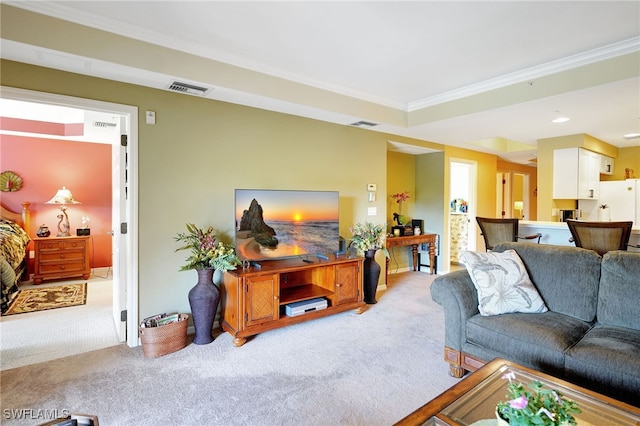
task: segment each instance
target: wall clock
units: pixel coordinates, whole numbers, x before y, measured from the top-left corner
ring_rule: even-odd
[[[11,192],[18,191],[22,186],[22,178],[14,172],[9,171],[5,171],[0,174],[0,190],[4,192]]]

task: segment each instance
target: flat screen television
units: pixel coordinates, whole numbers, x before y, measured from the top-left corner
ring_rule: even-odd
[[[339,193],[335,191],[273,190],[251,189],[235,189],[235,246],[238,257],[243,260],[255,261],[281,258],[326,255],[339,251]]]

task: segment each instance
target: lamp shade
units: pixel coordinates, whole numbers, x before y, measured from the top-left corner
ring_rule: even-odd
[[[63,186],[61,189],[59,189],[52,199],[46,202],[46,204],[82,204],[75,200],[70,190]]]

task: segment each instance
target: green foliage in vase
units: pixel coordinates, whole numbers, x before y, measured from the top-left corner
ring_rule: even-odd
[[[191,250],[191,254],[186,260],[187,263],[180,268],[180,271],[211,268],[225,272],[233,269],[241,263],[235,253],[235,249],[231,246],[217,240],[218,236],[217,230],[210,226],[205,229],[201,229],[194,225],[186,223],[187,233],[179,233],[175,238],[176,241],[184,244],[175,251],[186,250]]]

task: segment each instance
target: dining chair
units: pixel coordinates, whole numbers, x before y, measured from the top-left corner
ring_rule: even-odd
[[[590,221],[568,220],[566,222],[572,236],[569,242],[574,242],[576,247],[580,247],[593,250],[602,256],[608,251],[621,250],[627,250],[631,233],[633,222],[629,221],[606,222],[602,221]]]
[[[515,218],[508,218],[504,219],[500,218],[492,218],[476,217],[476,220],[480,228],[485,244],[486,251],[493,250],[494,246],[500,243],[507,242],[516,242],[520,239],[527,240],[536,240],[538,244],[542,235],[539,233],[527,236],[518,236],[518,229],[519,219]]]

